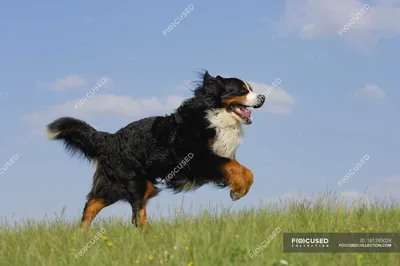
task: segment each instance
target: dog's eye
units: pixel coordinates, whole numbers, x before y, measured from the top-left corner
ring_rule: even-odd
[[[246,85],[247,84],[243,84],[242,87],[242,92],[244,93],[248,93],[249,91],[249,90]]]

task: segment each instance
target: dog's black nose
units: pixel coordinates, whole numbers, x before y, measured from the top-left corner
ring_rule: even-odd
[[[260,108],[264,103],[266,98],[265,95],[261,94],[257,96],[257,101],[255,105],[254,104],[253,108]]]

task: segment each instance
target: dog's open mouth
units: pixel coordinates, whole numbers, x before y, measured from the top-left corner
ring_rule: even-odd
[[[247,124],[251,124],[252,122],[251,114],[252,112],[252,107],[247,106],[237,103],[232,103],[230,106],[231,110],[237,115]]]

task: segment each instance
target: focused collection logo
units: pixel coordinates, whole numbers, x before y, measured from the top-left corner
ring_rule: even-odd
[[[344,253],[364,252],[367,253],[390,252],[400,252],[400,233],[325,233],[322,232],[318,233],[283,233],[283,253],[333,253],[337,252]]]
[[[329,239],[327,238],[291,238],[291,241],[292,247],[300,247],[298,248],[305,247],[313,247],[318,248],[325,247],[329,247]]]

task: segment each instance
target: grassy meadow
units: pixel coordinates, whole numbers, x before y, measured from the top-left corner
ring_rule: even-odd
[[[366,230],[374,232],[400,232],[400,207],[395,204],[372,202],[367,206],[355,202],[350,206],[346,205],[343,200],[331,195],[326,195],[313,202],[306,200],[293,202],[288,201],[273,205],[263,205],[257,208],[233,212],[226,210],[219,211],[217,216],[213,210],[204,210],[193,216],[178,210],[174,218],[153,221],[152,227],[144,230],[136,229],[127,221],[117,219],[95,220],[89,232],[83,234],[77,227],[78,221],[71,222],[60,219],[52,221],[34,222],[29,221],[11,226],[6,221],[0,222],[0,265],[44,266],[67,265],[163,265],[183,266],[262,265],[341,265],[345,266],[358,265],[400,265],[400,253],[335,253],[282,253],[282,232],[362,232]],[[248,256],[278,227],[281,231],[260,253],[252,258]],[[78,252],[91,241],[90,247],[79,254]]]

